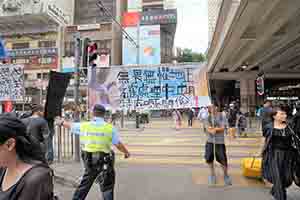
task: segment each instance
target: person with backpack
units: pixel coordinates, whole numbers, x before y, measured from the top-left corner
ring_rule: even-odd
[[[238,111],[238,110],[233,103],[231,103],[228,112],[228,118],[227,116],[228,122],[228,132],[231,137],[236,137],[237,128],[236,130],[237,125]]]
[[[0,200],[51,200],[55,199],[53,192],[53,172],[47,164],[40,145],[33,137],[27,134],[26,127],[19,118],[5,115],[7,116],[0,116],[0,190]]]

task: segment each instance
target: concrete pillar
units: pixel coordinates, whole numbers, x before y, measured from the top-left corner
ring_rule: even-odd
[[[251,113],[255,112],[256,100],[256,94],[255,83],[255,79],[241,79],[240,82],[240,89],[241,107],[241,111],[244,112],[251,112]]]

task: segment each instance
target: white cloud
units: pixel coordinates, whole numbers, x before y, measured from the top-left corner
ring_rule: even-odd
[[[176,4],[178,12],[178,22],[176,35],[175,42],[175,46],[185,48],[190,48],[195,51],[204,53],[207,49],[208,43],[208,27],[207,4],[207,0],[177,0]]]

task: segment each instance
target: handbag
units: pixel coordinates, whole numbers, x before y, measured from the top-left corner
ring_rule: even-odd
[[[242,172],[243,176],[247,177],[248,178],[252,178],[261,179],[262,177],[262,159],[258,156],[254,156],[250,158],[246,158],[242,159]]]
[[[299,137],[289,125],[288,127],[293,135],[291,135],[292,141],[292,146],[296,151],[298,155],[295,160],[294,163],[293,180],[296,186],[300,187],[300,139]]]
[[[273,133],[273,129],[271,129],[271,131],[270,135],[266,138],[262,151],[262,178],[266,180],[271,183],[273,183],[272,178],[272,174],[270,172],[270,167],[272,166],[269,166],[272,160],[272,145],[271,141]]]

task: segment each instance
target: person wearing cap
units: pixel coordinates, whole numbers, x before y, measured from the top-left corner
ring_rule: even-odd
[[[93,109],[93,120],[86,122],[74,123],[66,121],[60,118],[56,118],[56,124],[64,126],[66,128],[70,128],[72,133],[80,135],[80,139],[82,154],[82,158],[84,163],[85,169],[84,174],[81,180],[79,187],[77,188],[73,197],[73,200],[84,200],[88,194],[89,191],[95,180],[101,179],[101,174],[105,171],[107,166],[106,163],[107,160],[112,160],[111,163],[113,163],[113,159],[111,157],[112,145],[116,146],[116,148],[124,154],[126,159],[130,157],[130,153],[120,140],[119,135],[115,128],[110,124],[105,122],[104,118],[106,111],[105,107],[101,105],[96,104]],[[114,184],[114,180],[110,181],[105,180],[105,182],[110,182],[112,187],[103,187],[102,181],[99,182],[100,188],[102,192],[104,200],[113,200],[114,196],[114,192],[113,190]],[[112,179],[114,179],[114,173],[112,173]],[[109,165],[113,168],[113,164]]]

